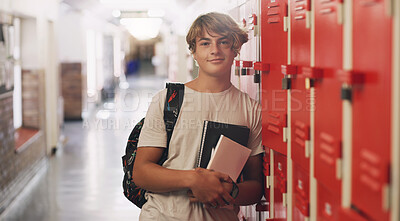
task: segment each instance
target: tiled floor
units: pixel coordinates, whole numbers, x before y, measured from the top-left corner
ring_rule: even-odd
[[[63,130],[66,140],[65,146],[57,151],[56,155],[48,159],[48,168],[44,168],[6,211],[1,219],[7,221],[116,221],[127,220],[131,221],[138,220],[140,210],[123,196],[121,183],[123,175],[121,160],[125,148],[125,144],[131,129],[145,114],[151,98],[155,93],[164,87],[166,79],[151,75],[152,69],[148,66],[144,66],[139,76],[128,77],[128,82],[130,86],[128,89],[121,89],[115,94],[115,98],[97,106],[89,102],[85,111],[83,121],[65,122]]]

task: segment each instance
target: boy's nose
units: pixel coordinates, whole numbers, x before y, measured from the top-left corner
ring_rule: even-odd
[[[215,54],[219,53],[220,49],[218,44],[216,43],[212,44],[211,45],[211,54]]]

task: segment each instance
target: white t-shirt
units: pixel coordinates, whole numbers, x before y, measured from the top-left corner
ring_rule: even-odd
[[[202,93],[191,89],[185,86],[184,100],[172,135],[169,147],[168,158],[162,166],[170,169],[187,170],[194,169],[198,155],[202,133],[203,123],[206,120],[246,126],[250,129],[249,141],[247,146],[252,150],[251,156],[259,154],[263,152],[261,141],[261,107],[258,102],[252,99],[246,94],[242,92],[232,85],[229,89],[218,93]],[[166,193],[146,193],[147,202],[141,210],[140,220],[189,220],[193,221],[197,220],[201,221],[208,220],[237,220],[237,215],[235,211],[231,209],[222,208],[218,209],[206,208],[200,203],[190,203],[186,190]],[[147,113],[144,124],[139,139],[138,147],[167,147],[167,140],[163,116],[164,104],[167,90],[165,89],[154,96]]]

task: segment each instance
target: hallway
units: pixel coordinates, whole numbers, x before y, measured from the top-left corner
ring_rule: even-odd
[[[63,147],[59,148],[55,156],[49,158],[47,165],[43,165],[42,169],[0,218],[5,221],[17,221],[21,220],[32,221],[107,221],[138,220],[140,210],[124,197],[121,183],[123,176],[121,157],[125,150],[125,143],[133,126],[144,116],[152,96],[158,91],[164,87],[166,79],[154,76],[150,67],[144,66],[138,76],[129,76],[127,81],[130,85],[128,89],[118,89],[115,95],[115,99],[109,100],[97,107],[93,104],[88,103],[87,111],[83,111],[83,121],[68,121],[64,123],[63,132],[65,139]]]

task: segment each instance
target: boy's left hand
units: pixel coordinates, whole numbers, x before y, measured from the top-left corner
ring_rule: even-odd
[[[189,189],[187,192],[187,194],[191,203],[201,202],[193,195],[193,192]],[[232,189],[233,184],[229,182],[221,182],[221,183],[226,191],[229,193]],[[223,207],[223,206],[231,204],[228,201],[224,200],[225,201],[225,205],[219,205],[219,207]],[[206,205],[209,207],[210,207],[210,205]]]

